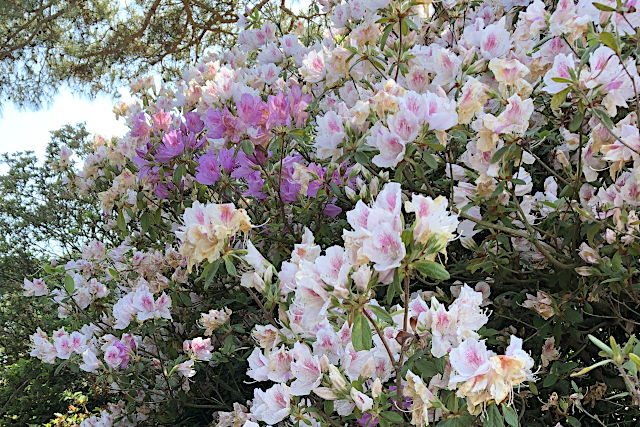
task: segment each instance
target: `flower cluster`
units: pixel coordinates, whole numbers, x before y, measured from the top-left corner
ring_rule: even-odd
[[[40,329],[32,338],[32,355],[50,364],[61,360],[94,374],[104,388],[126,396],[127,404],[87,420],[85,425],[109,424],[124,412],[132,422],[167,423],[194,415],[210,420],[215,408],[218,426],[293,425],[472,425],[580,423],[574,408],[590,420],[597,419],[578,399],[592,384],[589,378],[569,379],[570,372],[582,362],[592,364],[595,355],[584,349],[588,334],[606,328],[612,337],[632,334],[640,302],[637,282],[640,190],[640,148],[637,55],[638,12],[634,1],[512,0],[461,1],[321,0],[299,15],[277,2],[238,17],[235,43],[218,54],[207,53],[175,83],[136,82],[136,102],[116,108],[130,129],[126,136],[109,141],[99,138],[78,171],[65,150],[60,159],[69,188],[95,196],[106,222],[103,242],[85,242],[77,256],[45,267],[42,279],[24,280],[24,295],[50,299],[73,334],[59,328],[51,340]],[[611,380],[611,399],[640,396],[633,338],[625,349],[600,343],[623,377],[625,390]],[[597,407],[611,424],[633,419],[635,412],[612,416],[606,402]],[[557,411],[552,413],[542,401],[555,395]],[[601,321],[619,317],[619,325]]]
[[[179,253],[188,259],[188,270],[190,271],[194,265],[206,260],[212,262],[219,258],[226,241],[240,232],[245,233],[250,230],[251,226],[250,220],[243,209],[236,209],[233,204],[209,204],[205,205],[195,202],[192,207],[185,209],[184,216],[184,227],[175,233],[182,240]]]

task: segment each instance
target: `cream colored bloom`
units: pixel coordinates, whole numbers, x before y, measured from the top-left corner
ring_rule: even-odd
[[[535,297],[530,294],[526,294],[527,298],[522,305],[523,307],[532,309],[542,316],[546,320],[553,316],[555,314],[554,310],[552,306],[552,298],[544,292],[538,291]]]
[[[221,310],[217,310],[213,309],[206,313],[201,313],[200,323],[201,327],[205,329],[204,335],[211,335],[213,331],[223,324],[227,322],[232,312],[231,310],[225,307]]]
[[[411,398],[412,402],[410,409],[412,416],[411,424],[417,426],[425,426],[429,424],[429,409],[433,407],[432,402],[436,400],[432,392],[427,387],[420,377],[409,370],[406,376],[407,383],[404,390],[404,396]]]
[[[180,249],[180,254],[188,258],[188,269],[190,273],[194,265],[206,260],[212,262],[219,258],[226,239],[233,237],[239,232],[246,233],[251,229],[250,220],[244,209],[238,209],[232,204],[211,204],[203,205],[196,201],[191,208],[186,209],[184,215],[184,225],[175,234],[182,242]]]

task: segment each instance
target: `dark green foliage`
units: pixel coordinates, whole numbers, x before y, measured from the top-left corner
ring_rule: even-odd
[[[22,278],[44,275],[41,269],[42,262],[52,256],[65,258],[77,248],[77,243],[98,237],[102,223],[97,213],[97,199],[95,195],[85,197],[61,180],[65,171],[54,167],[62,145],[84,156],[90,146],[88,135],[83,125],[65,127],[53,132],[44,162],[39,162],[32,152],[2,155],[2,162],[8,169],[0,178],[0,299],[0,358],[2,365],[0,372],[0,425],[15,423],[16,425],[41,424],[49,420],[55,412],[65,413],[68,404],[63,397],[64,390],[73,391],[88,390],[88,384],[81,381],[80,376],[67,371],[64,375],[54,375],[55,367],[30,358],[28,354],[28,342],[25,338],[34,333],[37,327],[48,325],[58,328],[66,324],[44,299],[22,297]]]
[[[0,0],[0,100],[12,102],[21,107],[39,107],[53,96],[58,88],[66,84],[73,88],[94,95],[99,92],[117,93],[117,87],[151,71],[175,77],[184,67],[197,61],[208,47],[221,44],[230,33],[229,25],[236,20],[237,0],[140,0],[123,2],[114,0]]]

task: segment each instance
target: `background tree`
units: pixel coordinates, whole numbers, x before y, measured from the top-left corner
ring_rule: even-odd
[[[236,12],[246,1],[240,0],[0,0],[0,98],[22,107],[39,107],[53,96],[61,85],[68,84],[75,90],[93,95],[99,92],[115,93],[121,84],[152,71],[160,73],[165,77],[174,76],[187,65],[196,61],[208,47],[226,45],[232,35],[230,25],[237,20]]]
[[[42,275],[41,264],[52,256],[65,259],[77,249],[78,241],[87,241],[96,237],[109,238],[102,233],[102,218],[97,214],[98,200],[95,194],[84,196],[64,181],[65,168],[60,167],[59,160],[63,146],[84,157],[91,148],[90,137],[83,124],[68,126],[52,132],[43,162],[32,152],[4,153],[0,161],[8,171],[0,177],[0,239],[0,357],[3,363],[0,372],[0,425],[44,424],[56,413],[66,413],[71,403],[86,400],[73,392],[90,392],[89,384],[73,373],[62,376],[52,367],[30,358],[28,354],[28,343],[22,338],[40,325],[52,324],[62,328],[66,321],[58,319],[57,313],[40,302],[27,300],[22,297],[22,278]]]

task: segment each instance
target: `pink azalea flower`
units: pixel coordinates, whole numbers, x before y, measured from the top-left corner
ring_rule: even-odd
[[[43,279],[33,279],[33,281],[30,281],[25,278],[24,281],[23,288],[25,291],[23,295],[26,296],[43,296],[48,295],[49,292]]]
[[[295,342],[293,350],[293,356],[294,360],[291,364],[291,374],[295,379],[290,386],[290,393],[295,396],[301,396],[308,395],[314,388],[318,387],[322,379],[322,373],[319,361],[317,356],[312,356],[311,352],[308,346],[299,342]]]
[[[289,387],[283,384],[276,384],[269,389],[265,391],[258,389],[254,389],[254,398],[252,412],[258,420],[262,421],[270,425],[274,425],[283,420],[290,414],[290,407],[291,395]]]
[[[455,373],[449,381],[453,383],[466,381],[480,375],[486,374],[491,367],[490,359],[494,354],[486,349],[485,340],[479,341],[470,337],[450,352],[449,359]]]
[[[92,350],[88,348],[82,352],[83,363],[79,365],[80,369],[86,372],[94,372],[98,369],[100,365],[100,361],[98,359],[96,355]]]

